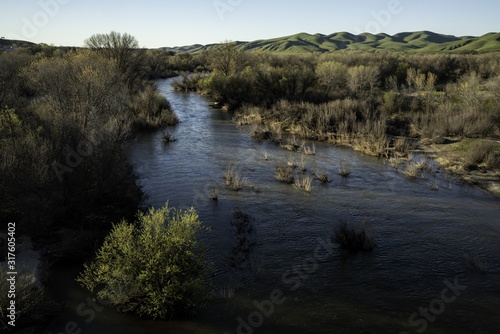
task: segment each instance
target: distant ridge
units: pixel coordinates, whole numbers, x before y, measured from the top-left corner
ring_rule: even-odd
[[[404,32],[393,35],[383,34],[375,34],[366,33],[355,35],[348,32],[340,32],[328,35],[301,33],[285,37],[247,42],[236,42],[240,50],[249,51],[265,51],[281,53],[320,53],[342,51],[392,51],[412,53],[469,53],[500,52],[500,33],[489,33],[481,37],[467,36],[460,37],[440,34],[428,31],[420,31],[418,32]],[[197,45],[170,48],[166,47],[161,49],[176,52],[199,52],[210,49],[219,44]]]

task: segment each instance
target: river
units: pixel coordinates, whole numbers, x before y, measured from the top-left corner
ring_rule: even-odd
[[[500,200],[449,178],[444,172],[428,174],[425,179],[410,179],[381,160],[327,144],[316,143],[316,155],[307,157],[306,165],[324,170],[330,175],[331,183],[321,184],[316,180],[312,192],[307,194],[274,180],[275,163],[280,159],[302,160],[300,153],[291,153],[269,142],[251,139],[248,129],[236,127],[228,113],[210,108],[207,98],[193,93],[185,94],[171,91],[171,79],[158,82],[161,92],[168,98],[181,121],[177,127],[167,129],[179,141],[164,145],[161,131],[141,136],[129,146],[129,158],[139,177],[139,182],[147,197],[146,203],[160,208],[167,200],[171,206],[185,208],[195,205],[201,219],[212,231],[203,238],[215,271],[210,283],[217,297],[192,318],[179,321],[149,321],[118,313],[108,307],[99,308],[93,320],[80,316],[77,307],[91,296],[72,281],[81,267],[62,264],[52,269],[48,289],[66,304],[66,310],[49,327],[53,333],[63,332],[69,321],[86,333],[384,333],[495,333],[500,327]],[[377,243],[372,253],[347,255],[340,250],[328,248],[329,238],[340,220],[355,224],[364,223]],[[230,267],[230,254],[237,240],[229,222],[236,207],[253,217],[255,245],[244,269]],[[229,163],[234,163],[237,169],[258,191],[250,189],[235,192],[224,187],[222,175]],[[486,274],[466,267],[463,251],[479,257],[487,269]],[[337,175],[341,161],[352,165],[352,173],[347,179]],[[219,189],[218,202],[208,197],[213,188]],[[441,185],[438,191],[430,190],[429,183]],[[270,160],[263,159],[266,151]]]

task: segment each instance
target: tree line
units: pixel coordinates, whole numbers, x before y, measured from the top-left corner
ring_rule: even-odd
[[[45,46],[0,54],[0,191],[2,198],[0,202],[0,216],[2,220],[23,222],[22,227],[30,233],[48,231],[47,227],[77,225],[92,213],[110,206],[115,206],[118,216],[123,210],[135,212],[142,194],[135,184],[135,176],[126,158],[124,150],[127,141],[137,132],[176,124],[178,120],[166,99],[160,94],[151,78],[152,70],[150,58],[147,51],[139,48],[137,40],[131,35],[112,32],[91,36],[85,43],[86,48],[56,48]]]
[[[469,138],[484,138],[499,136],[500,112],[498,91],[500,83],[500,55],[495,53],[478,55],[450,54],[412,54],[381,52],[347,52],[301,55],[241,52],[235,43],[228,42],[209,50],[203,55],[209,72],[185,75],[175,83],[175,88],[182,91],[198,91],[208,95],[228,110],[235,111],[239,119],[258,119],[257,125],[280,123],[283,130],[315,139],[337,142],[339,138],[349,138],[346,143],[370,154],[379,155],[387,154],[390,150],[395,137],[404,136],[430,143],[442,143],[446,137]],[[379,141],[375,147],[364,147],[375,138]],[[256,117],[250,117],[249,113],[254,113]]]

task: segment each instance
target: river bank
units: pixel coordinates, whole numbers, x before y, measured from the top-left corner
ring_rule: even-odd
[[[437,162],[443,168],[449,173],[465,183],[483,190],[500,199],[500,165],[497,161],[493,166],[488,166],[485,162],[481,161],[473,168],[467,168],[471,154],[476,154],[479,152],[473,152],[475,143],[481,142],[480,140],[464,139],[449,139],[443,144],[435,144],[425,145],[421,148],[425,155]],[[494,145],[496,152],[500,152],[500,143],[493,141],[488,141]]]

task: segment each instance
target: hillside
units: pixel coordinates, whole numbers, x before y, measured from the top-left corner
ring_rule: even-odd
[[[11,40],[3,38],[0,38],[0,48],[3,49],[7,49],[21,47],[31,47],[35,45],[35,44],[30,42],[17,40]]]
[[[282,53],[321,53],[347,50],[360,51],[393,51],[413,53],[428,53],[445,52],[449,53],[494,52],[500,52],[500,33],[490,33],[480,37],[465,36],[461,37],[440,34],[428,31],[408,32],[393,35],[364,33],[357,36],[347,32],[340,32],[329,35],[300,33],[295,35],[278,38],[248,42],[236,42],[240,49],[246,51],[266,51]],[[161,49],[179,52],[198,52],[212,48],[218,44],[203,45],[197,44],[196,45]]]

